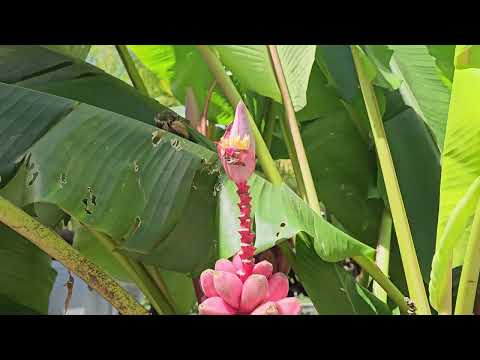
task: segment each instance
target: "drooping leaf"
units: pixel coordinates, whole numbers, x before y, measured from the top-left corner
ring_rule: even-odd
[[[438,146],[441,150],[443,149],[450,97],[450,91],[446,85],[442,82],[434,59],[430,54],[426,45],[397,45],[389,47],[394,51],[392,67],[395,73],[402,78],[403,82],[400,90],[407,105],[411,106],[422,118],[432,130],[435,135]]]
[[[209,163],[214,153],[169,133],[160,132],[152,138],[153,127],[126,117],[84,104],[72,108],[70,113],[57,121],[56,125],[28,150],[29,158],[22,166],[28,170],[26,178],[19,173],[12,182],[24,181],[26,203],[54,203],[79,221],[107,234],[117,240],[126,239],[122,244],[122,249],[131,255],[147,263],[152,263],[166,269],[188,272],[202,266],[209,259],[214,240],[214,219],[206,213],[199,210],[204,206],[215,207],[212,194],[215,177],[202,173],[202,159]],[[44,109],[43,102],[66,100],[49,95],[9,85],[0,85],[0,96],[12,115],[29,103],[31,110]],[[196,218],[198,228],[183,226],[185,221],[178,223],[188,202],[188,210],[200,214]],[[31,121],[28,117],[16,117],[15,126],[22,128]],[[2,121],[8,121],[9,116],[1,116]],[[43,99],[34,103],[31,99]],[[190,214],[188,222],[192,221]]]
[[[255,222],[255,231],[256,235],[255,246],[258,252],[266,250],[282,239],[288,239],[302,231],[313,237],[315,251],[323,260],[331,262],[339,261],[351,256],[363,254],[372,257],[374,250],[358,241],[330,224],[314,211],[286,185],[275,186],[259,176],[255,175],[250,178],[249,182],[252,199],[252,216]],[[221,258],[228,258],[234,255],[240,248],[240,235],[234,230],[239,228],[239,210],[236,205],[238,198],[234,183],[227,179],[223,184],[220,194],[218,214],[219,218],[219,254]]]

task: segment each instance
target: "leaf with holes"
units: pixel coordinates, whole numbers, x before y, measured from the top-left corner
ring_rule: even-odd
[[[56,205],[75,218],[121,242],[121,250],[146,263],[153,263],[169,270],[189,272],[202,267],[210,258],[214,240],[215,226],[213,217],[203,210],[205,206],[214,208],[215,199],[212,194],[216,176],[208,175],[205,164],[215,160],[215,154],[186,140],[160,130],[152,137],[155,128],[130,118],[84,104],[75,106],[67,101],[73,107],[62,118],[56,118],[56,125],[28,149],[29,158],[21,165],[27,172],[27,176],[22,176],[21,171],[7,186],[12,186],[17,181],[24,182],[25,193],[25,203],[50,203]],[[20,130],[33,120],[18,111],[30,103],[30,112],[38,113],[48,101],[65,103],[65,99],[9,85],[0,85],[0,98],[8,111],[1,113],[2,122],[13,123]],[[180,221],[184,211],[197,213],[198,228],[183,225],[191,220],[191,214],[184,220]],[[48,108],[43,114],[57,117],[55,108]],[[9,136],[2,132],[1,136]]]

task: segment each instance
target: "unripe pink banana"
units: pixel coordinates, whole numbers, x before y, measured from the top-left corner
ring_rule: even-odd
[[[236,274],[236,269],[232,262],[226,259],[220,259],[216,262],[215,266],[215,270],[220,271],[225,271],[231,273]]]
[[[208,269],[204,271],[203,271],[200,277],[200,284],[203,292],[208,298],[218,296],[217,292],[215,289],[213,278],[214,271],[212,269]]]
[[[300,302],[297,298],[293,297],[288,297],[282,299],[278,301],[276,301],[277,308],[281,316],[282,315],[297,315],[301,314],[302,306]]]
[[[236,309],[227,304],[222,298],[218,297],[210,297],[200,304],[198,308],[200,315],[233,315],[236,313]]]
[[[265,260],[255,264],[253,269],[252,274],[258,274],[263,275],[268,279],[272,275],[273,269],[273,265],[269,262]]]
[[[215,289],[219,296],[228,304],[236,309],[238,309],[240,305],[240,300],[242,292],[243,283],[238,277],[237,275],[228,272],[222,271],[215,271],[213,277]]]
[[[236,254],[233,259],[232,262],[237,271],[241,271],[243,268],[242,260],[239,254]]]
[[[245,313],[249,313],[252,311],[267,298],[268,294],[268,282],[265,276],[257,274],[251,274],[246,280],[243,285],[243,288],[241,296],[240,308],[240,312]]]
[[[252,312],[251,311],[250,315],[278,315],[279,313],[278,309],[275,302],[270,301],[263,304],[258,307]]]
[[[269,295],[268,300],[272,301],[276,301],[284,298],[288,295],[289,287],[288,277],[282,272],[278,272],[274,274],[271,277],[268,282],[269,286]]]

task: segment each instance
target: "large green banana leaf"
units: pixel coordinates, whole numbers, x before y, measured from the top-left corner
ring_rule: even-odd
[[[442,151],[444,142],[450,96],[450,90],[444,83],[441,78],[441,74],[437,66],[426,45],[396,45],[390,47],[393,51],[393,57],[392,66],[396,74],[402,78],[403,82],[401,89],[402,94],[407,104],[413,107],[432,130],[435,136],[438,146]]]
[[[218,51],[221,61],[234,75],[244,86],[264,96],[271,98],[280,103],[282,102],[280,93],[272,66],[267,46],[265,45],[216,45],[214,48]],[[306,93],[311,70],[315,59],[315,45],[278,45],[277,49],[289,92],[295,111],[301,110],[306,104]]]
[[[437,308],[441,302],[447,274],[444,269],[445,265],[451,263],[454,268],[462,265],[467,242],[478,196],[476,188],[480,174],[480,109],[476,95],[480,90],[480,69],[463,65],[455,69],[444,148],[442,155],[442,172],[441,179],[439,217],[437,231],[437,249],[433,265],[430,286],[430,297],[433,307]],[[466,47],[457,46],[455,53],[457,57],[465,53]]]
[[[181,103],[185,104],[188,89],[191,89],[199,106],[203,108],[206,100],[209,89],[213,83],[214,79],[195,46],[187,45],[129,45],[129,47],[135,54],[143,64],[155,74],[159,80],[167,79],[171,81],[172,92]],[[227,124],[231,122],[233,118],[233,110],[221,93],[216,88],[213,92],[208,110],[208,119],[223,124]]]

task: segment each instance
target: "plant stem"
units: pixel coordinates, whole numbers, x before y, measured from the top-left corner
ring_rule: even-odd
[[[142,79],[129,52],[127,47],[124,45],[115,45],[116,49],[127,72],[129,76],[134,87],[138,90],[144,95],[149,96],[148,91]]]
[[[235,108],[242,99],[231,79],[226,73],[224,68],[217,56],[205,45],[197,45],[197,48],[209,69],[215,78],[219,87],[221,88],[231,105]],[[263,171],[270,182],[274,185],[279,185],[283,182],[280,174],[272,158],[268,148],[249,110],[247,112],[250,126],[254,135],[256,146],[256,154]]]
[[[288,122],[288,127],[294,147],[296,155],[298,159],[298,166],[300,171],[300,175],[303,181],[306,198],[308,203],[313,210],[319,214],[321,213],[318,199],[313,179],[306,154],[301,136],[292,101],[289,92],[288,87],[277,50],[275,45],[268,45],[268,48],[273,68],[280,91],[285,112],[285,117]],[[293,170],[297,170],[295,166]]]
[[[387,194],[390,205],[400,250],[403,266],[410,295],[415,304],[419,314],[431,314],[421,273],[409,225],[393,163],[378,104],[373,87],[364,68],[358,47],[352,46],[352,53],[371,127],[382,172],[384,177]]]
[[[378,243],[376,251],[376,256],[375,261],[380,270],[388,277],[389,270],[390,250],[391,235],[392,225],[392,219],[389,210],[386,208],[384,208],[381,221],[379,232],[379,236]],[[377,282],[373,282],[372,293],[378,297],[381,300],[386,303],[387,301],[387,295],[383,288],[381,288]]]
[[[145,269],[141,264],[132,259],[127,258],[126,256],[118,252],[114,243],[110,238],[103,234],[92,229],[84,224],[83,224],[107,249],[112,255],[122,266],[131,278],[150,302],[155,309],[160,314],[174,314],[174,310],[171,305]]]
[[[372,260],[364,256],[356,256],[352,258],[365,270],[365,271],[369,273],[372,278],[383,288],[391,299],[398,305],[400,310],[402,314],[407,314],[409,309],[404,296],[400,291],[381,270]]]
[[[452,295],[452,270],[451,272],[452,266],[452,258],[451,256],[448,262],[448,269],[450,269],[451,270],[447,272],[446,277],[445,286],[446,290],[441,299],[441,303],[439,305],[438,311],[438,315],[451,315],[452,313],[453,302]]]
[[[480,269],[480,200],[477,205],[477,206],[467,246],[461,274],[455,309],[455,315],[472,315],[474,310],[475,300],[477,291],[477,287]]]
[[[267,108],[266,113],[264,118],[265,124],[262,136],[266,144],[268,149],[270,149],[277,118],[275,116],[272,108],[273,108],[272,100],[271,99],[267,99],[268,103],[266,104]]]
[[[292,167],[293,167],[298,190],[300,196],[308,203],[308,200],[306,196],[307,192],[306,191],[305,184],[301,175],[301,171],[300,167],[299,162],[291,134],[291,133],[287,131],[288,125],[287,119],[283,118],[280,122],[280,126],[290,159],[292,163]]]
[[[51,229],[45,226],[14,205],[12,203],[0,196],[0,221],[25,238],[33,243],[50,256],[60,262],[68,269],[86,282],[90,287],[94,289],[122,314],[139,315],[147,315],[148,311],[136,302],[134,298],[106,273],[87,258],[83,256]]]

